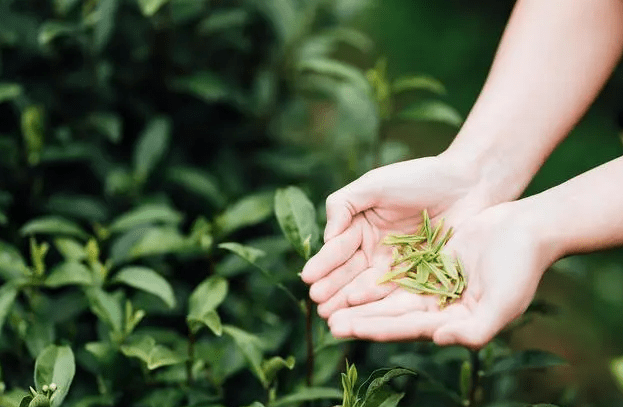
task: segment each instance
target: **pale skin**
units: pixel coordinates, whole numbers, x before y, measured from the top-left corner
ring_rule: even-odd
[[[483,90],[459,133],[449,148],[440,155],[393,164],[373,170],[328,197],[324,247],[303,267],[302,279],[311,285],[310,296],[318,305],[318,314],[327,320],[333,336],[386,341],[425,339],[444,345],[457,344],[478,348],[489,341],[506,325],[524,312],[532,299],[542,275],[553,262],[568,254],[590,251],[623,244],[623,193],[620,187],[623,176],[623,158],[612,161],[541,194],[517,200],[533,176],[559,142],[569,133],[595,98],[619,60],[623,49],[623,0],[519,0],[508,23]],[[445,250],[462,258],[468,278],[467,290],[459,301],[440,310],[434,297],[411,294],[390,284],[377,285],[376,280],[388,270],[391,257],[389,249],[380,243],[384,236],[391,232],[414,233],[419,224],[421,211],[426,208],[434,221],[444,218],[456,231]]]

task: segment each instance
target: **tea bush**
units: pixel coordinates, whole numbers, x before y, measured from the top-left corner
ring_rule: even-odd
[[[323,198],[331,191],[373,167],[409,157],[405,144],[385,138],[387,127],[399,121],[428,120],[458,127],[462,118],[439,99],[445,88],[432,78],[421,76],[389,80],[385,61],[375,53],[371,39],[348,24],[363,5],[348,0],[0,0],[0,406],[265,406],[316,405],[396,406],[402,398],[404,405],[526,405],[509,403],[519,394],[514,374],[524,368],[542,368],[562,363],[562,359],[542,351],[511,352],[501,337],[478,353],[461,348],[440,349],[430,344],[377,345],[333,339],[308,300],[306,288],[296,275],[308,257],[319,248]],[[346,356],[372,377],[360,388],[352,364],[337,386]],[[402,369],[373,371],[391,365]]]

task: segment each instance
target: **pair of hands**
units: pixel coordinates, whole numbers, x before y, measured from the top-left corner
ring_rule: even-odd
[[[304,265],[302,279],[310,285],[310,296],[318,305],[318,314],[327,320],[333,336],[342,338],[349,337],[379,341],[430,339],[440,345],[458,344],[475,348],[483,346],[510,322],[525,311],[533,297],[542,274],[552,261],[541,246],[518,202],[495,204],[478,176],[441,156],[402,162],[375,169],[329,196],[327,200],[327,222],[324,247]],[[388,271],[391,260],[391,249],[380,242],[388,233],[414,233],[420,225],[422,211],[426,208],[434,224],[442,218],[456,231],[444,250],[461,258],[467,275],[467,288],[459,300],[440,310],[434,296],[417,295],[398,288],[392,283],[377,285],[376,280]]]

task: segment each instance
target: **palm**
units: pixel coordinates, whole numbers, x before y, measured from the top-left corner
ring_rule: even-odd
[[[533,296],[541,273],[548,265],[547,259],[542,259],[532,243],[531,237],[521,231],[521,227],[513,228],[493,210],[488,210],[464,223],[448,245],[448,250],[458,254],[465,266],[468,282],[467,288],[461,299],[440,310],[434,297],[412,294],[403,290],[396,289],[376,301],[340,310],[330,315],[329,324],[334,335],[338,337],[354,337],[379,341],[433,339],[440,344],[461,344],[474,347],[482,346],[500,330],[525,310]]]
[[[446,218],[446,225],[453,226],[465,218],[481,209],[468,198],[469,189],[464,187],[462,178],[449,174],[436,158],[427,158],[392,165],[375,170],[337,193],[338,203],[332,201],[332,196],[327,201],[328,224],[326,234],[326,243],[317,255],[308,262],[303,273],[303,279],[313,284],[310,290],[310,297],[319,304],[318,313],[326,318],[338,309],[374,301],[387,296],[396,288],[393,284],[377,285],[376,280],[388,271],[391,260],[391,249],[380,242],[388,233],[414,233],[420,225],[422,209],[427,208],[434,220]]]

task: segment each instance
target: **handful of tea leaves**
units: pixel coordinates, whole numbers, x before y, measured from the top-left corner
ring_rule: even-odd
[[[459,259],[455,259],[440,251],[451,237],[452,231],[450,227],[442,238],[441,231],[444,223],[443,219],[433,228],[426,210],[422,214],[423,220],[422,225],[416,234],[398,235],[387,235],[383,241],[384,244],[393,246],[393,260],[390,270],[376,282],[380,284],[390,281],[409,291],[419,294],[430,294],[439,296],[439,305],[443,306],[459,298],[466,285],[466,281],[462,265]]]

